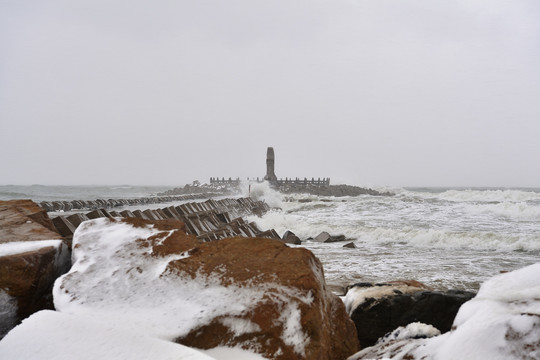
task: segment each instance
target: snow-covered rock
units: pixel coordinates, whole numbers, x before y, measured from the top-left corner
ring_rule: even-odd
[[[487,281],[482,285],[476,297],[464,304],[458,312],[451,331],[439,336],[426,339],[385,341],[377,345],[363,350],[349,358],[349,360],[371,359],[375,358],[443,360],[464,359],[486,359],[497,360],[540,359],[540,262],[512,272],[498,275]]]
[[[56,230],[46,211],[30,200],[12,200],[8,201],[0,201],[0,339],[14,326],[21,320],[35,312],[44,309],[52,308],[52,286],[57,277],[69,269],[70,258],[68,244]]]
[[[405,280],[378,284],[364,283],[356,284],[349,288],[344,300],[347,310],[356,326],[359,340],[362,347],[373,346],[379,338],[399,327],[415,322],[419,322],[431,325],[443,332],[448,332],[461,305],[473,297],[473,293],[461,291],[433,291],[423,284],[413,280]]]
[[[312,253],[304,249],[292,249],[279,241],[267,239],[236,238],[201,244],[195,237],[185,234],[178,222],[150,222],[138,219],[115,219],[102,218],[85,222],[78,227],[73,239],[73,268],[56,282],[54,290],[55,307],[62,313],[85,317],[117,329],[206,349],[225,346],[249,349],[270,359],[342,359],[358,350],[354,325],[346,313],[342,302],[326,289],[321,264]]]
[[[21,320],[40,310],[52,308],[52,287],[56,279],[62,274],[68,270],[70,262],[70,252],[62,240],[41,240],[37,241],[28,241],[0,243],[0,339]]]

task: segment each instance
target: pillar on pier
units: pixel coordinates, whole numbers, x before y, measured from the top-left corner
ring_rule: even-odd
[[[268,147],[267,150],[267,157],[266,161],[267,169],[266,176],[263,178],[271,183],[273,183],[277,182],[277,178],[274,171],[274,163],[275,159],[274,150],[272,147]]]

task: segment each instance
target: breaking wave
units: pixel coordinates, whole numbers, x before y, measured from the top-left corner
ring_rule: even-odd
[[[535,201],[540,201],[540,193],[534,191],[512,190],[448,190],[436,196],[443,200],[458,202],[512,202]]]

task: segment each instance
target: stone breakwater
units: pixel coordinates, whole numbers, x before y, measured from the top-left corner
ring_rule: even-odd
[[[84,221],[100,218],[136,218],[153,221],[160,220],[178,220],[184,222],[187,234],[196,236],[199,240],[206,241],[218,240],[229,237],[248,237],[271,238],[280,239],[279,235],[273,230],[261,231],[254,222],[248,223],[242,217],[250,215],[256,215],[261,216],[271,208],[263,201],[256,201],[250,198],[211,200],[201,202],[190,202],[176,206],[172,206],[156,209],[115,211],[99,208],[86,213],[77,213],[67,216],[56,216],[51,219],[57,231],[66,238],[71,239],[77,228]]]
[[[7,324],[0,331],[0,337],[9,332],[0,343],[0,359],[38,358],[67,359],[74,353],[107,360],[126,358],[137,360],[146,358],[169,359],[190,355],[192,359],[213,359],[192,350],[226,347],[248,350],[274,360],[342,360],[358,351],[358,341],[354,324],[346,312],[343,302],[326,288],[322,264],[310,251],[301,248],[293,249],[280,241],[264,238],[264,234],[249,224],[230,218],[246,213],[260,213],[269,209],[265,203],[245,198],[185,204],[141,213],[140,217],[117,217],[103,209],[93,210],[104,215],[81,223],[70,242],[51,231],[53,227],[44,210],[29,200],[21,202],[0,202],[0,229],[6,232],[0,238],[0,324]],[[243,235],[216,241],[208,236],[229,236],[236,233]],[[23,312],[22,306],[28,303],[32,305]],[[151,216],[169,219],[144,219]],[[29,316],[21,325],[15,326]]]
[[[331,185],[324,181],[317,182],[316,180],[307,182],[291,180],[277,180],[279,181],[269,183],[273,189],[285,194],[301,193],[322,196],[332,196],[336,197],[368,195],[375,196],[392,196],[395,194],[388,192],[381,192],[373,189],[355,186],[340,184],[342,185]],[[224,180],[214,184],[188,185],[172,189],[157,195],[160,196],[174,196],[188,194],[192,194],[196,192],[204,192],[224,195],[238,193],[240,189],[242,182],[238,180]],[[259,183],[262,181],[248,181],[248,183]]]
[[[393,196],[394,194],[387,192],[380,192],[372,189],[348,185],[331,185],[325,186],[309,185],[290,184],[285,183],[277,187],[280,192],[287,194],[302,193],[320,196],[332,196],[336,197],[351,196],[369,195],[374,196]]]
[[[216,191],[204,191],[206,192],[193,193],[178,195],[164,195],[127,199],[107,199],[85,200],[57,201],[42,201],[39,205],[48,212],[62,212],[82,210],[91,210],[103,208],[108,209],[129,206],[135,206],[173,202],[212,198],[223,194],[222,192]]]

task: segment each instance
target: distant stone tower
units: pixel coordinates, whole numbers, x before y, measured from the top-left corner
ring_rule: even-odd
[[[274,159],[275,161],[274,151],[273,147],[268,147],[267,150],[267,160],[266,158],[267,171],[264,180],[266,180],[272,183],[277,182],[277,178],[274,171]]]

